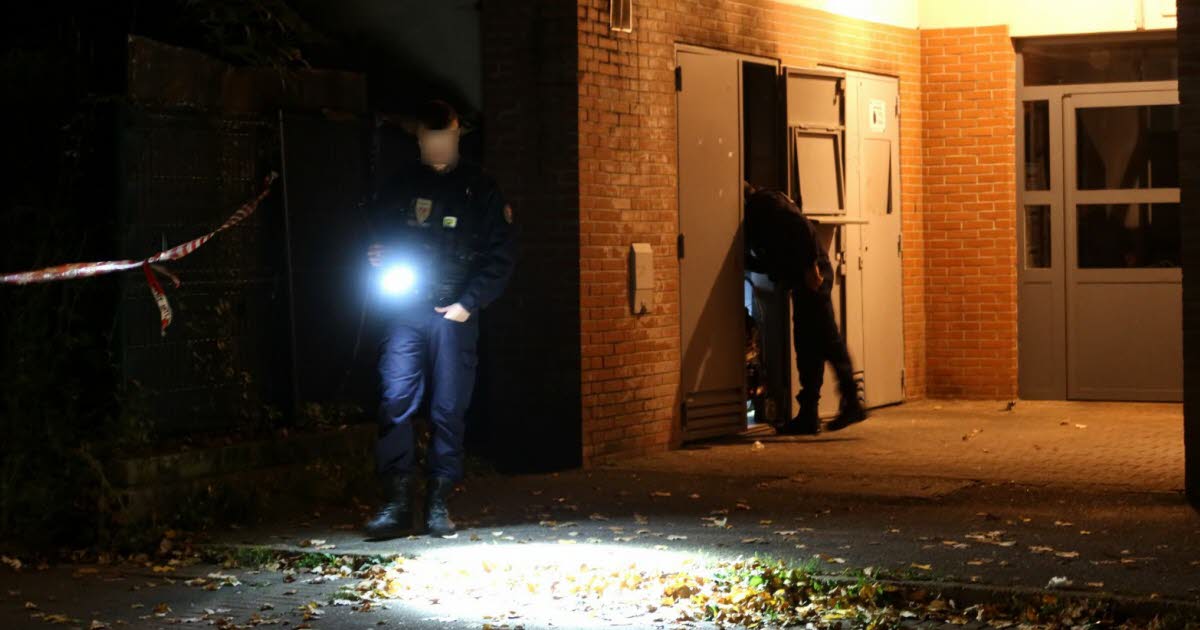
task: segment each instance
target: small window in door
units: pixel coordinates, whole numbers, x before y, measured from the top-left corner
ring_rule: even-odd
[[[1025,265],[1027,269],[1044,268],[1050,268],[1052,264],[1051,209],[1050,205],[1027,205],[1024,214]]]
[[[844,198],[841,135],[837,132],[796,129],[794,137],[794,160],[795,169],[793,181],[797,184],[793,193],[805,213],[822,214],[844,212]]]
[[[1120,189],[1179,188],[1179,105],[1151,105],[1146,106],[1091,107],[1078,109],[1076,113],[1077,137],[1077,185],[1080,190]]]
[[[1050,121],[1048,101],[1024,101],[1024,137],[1025,169],[1025,189],[1030,191],[1041,190],[1050,190]]]
[[[1165,203],[1159,204],[1135,203],[1131,204],[1086,204],[1077,206],[1078,264],[1080,268],[1178,268],[1181,262],[1180,209],[1179,203]]]

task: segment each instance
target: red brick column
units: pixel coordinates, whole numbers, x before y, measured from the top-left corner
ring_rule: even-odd
[[[1006,399],[1017,396],[1017,348],[1015,140],[1015,57],[1006,26],[921,31],[923,127],[923,165],[926,302],[927,393],[931,396]]]
[[[1186,483],[1188,496],[1195,504],[1200,505],[1200,0],[1178,0],[1178,24],[1179,84],[1181,104],[1181,191],[1182,213],[1184,362],[1184,400]]]
[[[633,34],[610,31],[607,0],[580,0],[577,11],[579,33],[581,286],[583,349],[583,421],[585,462],[617,453],[632,455],[666,450],[671,441],[676,415],[679,372],[678,268],[674,250],[677,229],[674,126],[673,41],[660,30],[670,28],[668,12],[637,1]],[[650,314],[634,317],[627,306],[627,250],[632,242],[649,242],[654,249],[656,274],[654,302]]]

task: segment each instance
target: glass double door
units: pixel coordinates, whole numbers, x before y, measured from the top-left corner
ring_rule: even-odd
[[[1021,396],[1035,398],[1064,398],[1086,400],[1177,401],[1182,399],[1182,310],[1178,143],[1178,90],[1137,88],[1135,84],[1128,88],[1053,94],[1045,100],[1026,100],[1022,139],[1024,145],[1022,257],[1020,307]]]

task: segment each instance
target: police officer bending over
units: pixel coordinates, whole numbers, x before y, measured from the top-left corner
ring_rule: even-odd
[[[386,183],[370,209],[376,242],[368,248],[368,260],[379,278],[386,320],[379,364],[381,395],[376,461],[386,492],[386,502],[366,526],[367,536],[378,539],[405,535],[414,530],[412,500],[415,482],[414,419],[428,391],[431,437],[428,452],[426,527],[430,535],[445,536],[455,531],[446,502],[463,475],[464,416],[472,394],[477,363],[478,312],[501,295],[512,273],[516,251],[511,212],[495,182],[476,165],[460,162],[458,152],[460,127],[457,113],[447,104],[436,100],[424,106],[419,118],[418,137],[422,161]]]
[[[800,414],[777,430],[781,433],[815,435],[821,431],[818,405],[826,360],[833,364],[841,396],[840,414],[829,426],[829,430],[839,430],[867,418],[858,398],[849,355],[835,318],[831,296],[833,272],[827,252],[820,245],[814,227],[793,201],[782,192],[755,188],[747,182],[744,186],[747,247],[747,269],[768,274],[772,281],[791,291],[793,310],[793,337],[801,390],[797,398],[800,404]]]

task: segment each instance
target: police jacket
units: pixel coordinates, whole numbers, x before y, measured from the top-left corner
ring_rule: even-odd
[[[773,280],[791,288],[803,287],[806,272],[818,261],[828,262],[828,255],[820,245],[814,226],[801,212],[800,208],[782,192],[764,189],[756,191],[746,200],[745,215],[747,258],[747,267],[752,271],[767,273]]]
[[[419,279],[419,298],[443,307],[458,302],[471,313],[487,306],[501,295],[511,276],[515,261],[515,231],[512,212],[495,182],[475,164],[461,162],[451,170],[439,173],[423,163],[406,168],[385,183],[368,210],[375,239],[386,246],[389,256],[396,253],[413,262]]]

